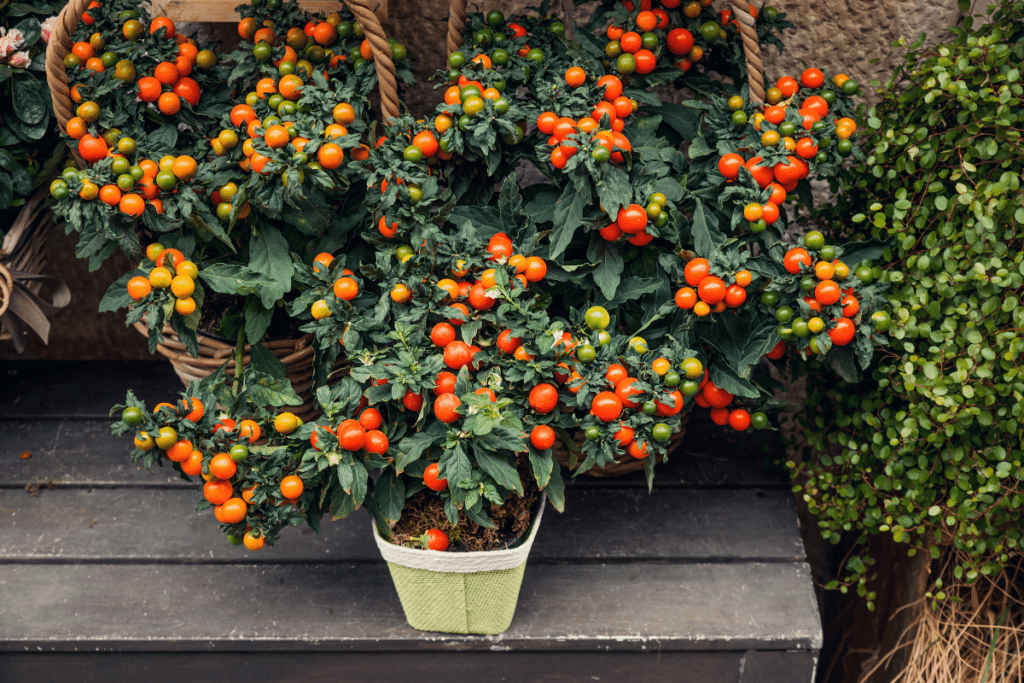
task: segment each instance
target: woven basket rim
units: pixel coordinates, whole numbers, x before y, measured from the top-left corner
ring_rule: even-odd
[[[484,571],[501,571],[516,568],[526,562],[541,523],[546,501],[546,494],[541,493],[530,531],[525,541],[519,545],[509,549],[452,553],[420,549],[408,548],[390,543],[380,535],[375,522],[371,520],[375,542],[383,557],[387,562],[411,568],[446,573],[472,573]]]

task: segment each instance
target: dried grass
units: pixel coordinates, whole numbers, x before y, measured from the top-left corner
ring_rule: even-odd
[[[1022,683],[1024,677],[1024,561],[1019,561],[993,579],[982,577],[972,586],[960,586],[947,590],[947,597],[932,610],[930,599],[907,607],[918,610],[918,616],[903,635],[896,648],[861,676],[861,682],[870,679],[873,673],[898,653],[909,654],[907,667],[893,679],[893,683]],[[952,568],[958,563],[955,555],[948,547],[941,574],[948,585],[953,585]]]

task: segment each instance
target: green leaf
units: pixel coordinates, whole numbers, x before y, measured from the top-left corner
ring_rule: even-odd
[[[840,347],[833,346],[827,355],[827,359],[837,374],[848,382],[857,382],[858,375],[852,350],[848,346]]]
[[[703,202],[697,200],[691,230],[691,234],[694,241],[695,251],[702,257],[709,258],[718,254],[720,245],[725,242],[726,236],[716,228],[711,226],[708,222]]]
[[[282,219],[297,228],[302,234],[312,237],[317,237],[323,233],[333,215],[334,209],[327,202],[321,192],[317,191],[309,194],[302,203],[300,208],[287,203],[281,213]]]
[[[534,199],[527,203],[524,212],[531,217],[538,223],[549,223],[554,220],[555,212],[559,197],[557,190],[545,190],[537,194]],[[457,207],[457,211],[464,207]]]
[[[603,178],[596,185],[597,195],[605,213],[610,217],[617,216],[619,209],[631,203],[633,191],[628,174],[618,166],[608,164],[604,166],[605,172]]]
[[[472,479],[472,464],[461,443],[457,443],[453,448],[446,449],[438,462],[439,470],[439,477],[448,480],[456,485],[464,481]]]
[[[42,31],[40,21],[33,17],[28,17],[17,24],[13,28],[21,32],[24,40],[21,50],[26,50],[30,47],[34,46],[41,36]]]
[[[532,444],[529,447],[529,458],[533,475],[537,482],[538,487],[542,489],[548,484],[552,475],[552,469],[558,466],[554,460],[551,448],[539,452]]]
[[[44,137],[50,129],[50,120],[48,116],[44,117],[42,120],[35,124],[30,124],[26,123],[16,116],[9,116],[4,118],[9,128],[17,137],[26,142],[30,143],[34,143]]]
[[[30,4],[22,3],[12,3],[6,7],[5,13],[9,16],[14,17],[23,16],[34,13],[35,9]]]
[[[175,151],[178,138],[178,128],[174,125],[166,124],[161,126],[148,135],[148,142],[156,152],[160,152],[169,154]]]
[[[287,368],[273,353],[273,352],[263,345],[258,343],[250,345],[250,361],[253,368],[260,372],[277,380],[284,380],[287,376]]]
[[[779,339],[774,318],[757,313],[758,308],[747,306],[734,315],[721,315],[708,337],[708,341],[720,351],[725,361],[739,377],[746,379],[750,377],[753,367],[778,343]]]
[[[852,242],[842,246],[842,261],[852,268],[863,261],[874,261],[881,258],[885,249],[892,246],[891,241],[872,238],[862,241]]]
[[[374,502],[379,513],[388,521],[397,521],[401,516],[405,503],[406,488],[404,483],[400,477],[396,475],[392,469],[388,468],[383,471],[374,485]]]
[[[249,271],[261,275],[256,292],[262,300],[265,308],[272,308],[278,299],[291,290],[291,280],[295,268],[290,256],[290,250],[286,240],[277,228],[266,226],[256,231],[250,243],[250,252]]]
[[[276,407],[301,405],[303,401],[295,392],[289,380],[285,379],[277,379],[270,375],[254,370],[246,375],[246,389],[254,402],[259,405]]]
[[[581,176],[576,185],[570,183],[566,185],[556,205],[553,218],[555,226],[550,237],[550,248],[549,257],[556,260],[565,250],[571,242],[577,228],[583,223],[582,217],[591,200],[592,193],[589,180]]]
[[[422,457],[429,447],[438,442],[445,435],[443,426],[435,422],[430,425],[427,430],[409,435],[403,438],[398,445],[398,455],[395,468],[398,473],[402,473],[408,465]]]
[[[245,296],[257,293],[260,282],[260,277],[241,264],[229,264],[215,263],[200,271],[200,276],[214,291],[225,294],[234,294]]]
[[[245,332],[248,343],[255,344],[263,340],[267,329],[271,322],[274,310],[273,308],[265,308],[261,303],[258,297],[251,297],[247,299],[243,315],[245,322]]]
[[[628,301],[634,301],[646,294],[656,291],[662,284],[659,279],[650,277],[633,276],[621,281],[614,297],[603,304],[607,308],[617,307]]]
[[[99,303],[99,312],[110,312],[129,307],[134,301],[128,293],[127,286],[128,281],[133,277],[140,274],[140,271],[132,271],[123,275],[110,286]]]
[[[727,365],[717,364],[713,364],[710,369],[710,376],[715,385],[737,396],[756,399],[761,397],[761,392],[748,380],[736,374],[734,370]]]
[[[547,486],[543,489],[554,507],[560,512],[564,512],[565,502],[564,492],[565,490],[565,485],[561,475],[561,467],[556,463],[551,472],[551,476]]]
[[[513,490],[522,495],[524,491],[518,474],[515,467],[514,456],[492,453],[480,448],[474,448],[473,450],[477,463],[481,469],[492,477],[497,484],[508,490]]]
[[[33,182],[32,178],[27,171],[14,157],[7,149],[0,148],[0,169],[6,170],[11,175],[11,183],[13,191],[16,195],[24,197],[30,194],[33,189]]]
[[[650,108],[653,112],[661,115],[663,122],[670,126],[685,140],[694,140],[697,136],[697,129],[702,112],[696,109],[667,102],[663,102],[656,107]]]
[[[5,171],[0,170],[0,208],[7,208],[11,203],[13,201],[14,195],[11,176]]]
[[[592,274],[595,283],[606,300],[615,298],[624,267],[623,261],[618,249],[614,244],[600,237],[592,252],[588,254],[588,258],[599,263]]]

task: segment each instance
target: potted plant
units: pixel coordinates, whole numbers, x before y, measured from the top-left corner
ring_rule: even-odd
[[[222,372],[190,385],[182,401],[149,414],[129,399],[114,430],[138,435],[135,457],[152,466],[165,454],[184,473],[203,473],[213,506],[250,494],[217,514],[229,536],[273,539],[285,523],[344,517],[365,505],[411,623],[417,628],[492,633],[507,629],[544,498],[561,511],[566,501],[557,443],[578,473],[628,460],[645,469],[648,484],[694,405],[711,409],[711,419],[739,430],[769,426],[765,411],[777,405],[770,377],[753,373],[763,357],[779,358],[787,340],[802,354],[820,354],[838,368],[870,359],[875,343],[865,317],[879,306],[878,292],[855,278],[841,259],[869,259],[878,245],[834,247],[812,232],[798,245],[784,243],[787,197],[808,195],[806,177],[830,178],[855,150],[849,142],[857,130],[845,120],[857,84],[810,69],[771,88],[763,114],[747,97],[746,84],[718,82],[715,93],[683,106],[664,104],[611,62],[593,35],[570,41],[559,19],[472,15],[462,48],[449,58],[443,102],[423,120],[388,112],[366,147],[340,133],[355,158],[338,178],[311,157],[327,146],[341,88],[359,89],[309,68],[296,108],[278,101],[278,117],[292,117],[294,132],[272,145],[271,87],[282,92],[308,28],[287,3],[273,37],[237,52],[235,73],[256,87],[251,102],[234,106],[249,142],[207,152],[196,176],[211,190],[246,170],[224,219],[229,233],[245,224],[253,236],[277,228],[287,201],[302,202],[303,218],[283,218],[298,234],[287,240],[292,289],[276,291],[259,309],[277,301],[310,340],[319,417],[303,423],[277,410],[293,401],[278,367],[253,365],[232,383]],[[275,284],[275,273],[226,259],[201,266],[246,295]],[[693,20],[685,7],[666,13],[668,25],[626,44],[662,57],[670,27]],[[305,234],[306,222],[337,188],[344,227]],[[439,593],[419,589],[424,582],[460,593],[482,613],[429,604]],[[297,507],[281,517],[276,490],[290,476],[303,483]],[[513,171],[526,160],[549,180],[521,188]],[[639,5],[608,20],[643,29],[650,20]],[[192,422],[193,399],[224,407],[226,424],[204,414]],[[248,64],[249,55],[277,63],[278,81]],[[731,44],[709,30],[701,34],[711,52]],[[147,437],[168,427],[174,430],[152,447]],[[252,442],[233,459],[231,447],[242,438]],[[246,16],[238,26],[244,38],[255,25]],[[243,200],[250,208],[251,223],[240,223]]]

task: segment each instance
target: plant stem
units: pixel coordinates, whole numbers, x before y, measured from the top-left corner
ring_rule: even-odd
[[[237,396],[240,386],[240,377],[241,377],[245,343],[246,339],[244,325],[240,325],[238,332],[235,353],[235,379],[233,385],[233,391]]]

